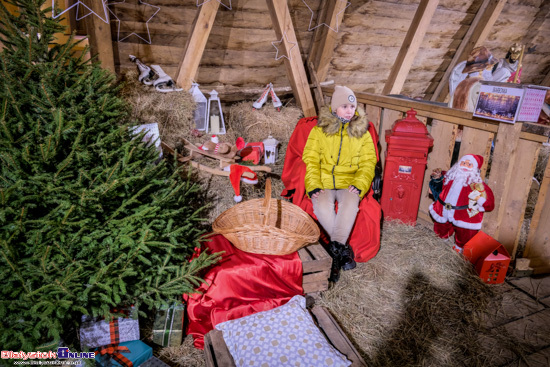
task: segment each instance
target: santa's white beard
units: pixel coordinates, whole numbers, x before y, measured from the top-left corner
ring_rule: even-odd
[[[449,190],[444,201],[452,205],[456,205],[461,192],[464,187],[468,186],[472,183],[477,182],[482,182],[482,180],[477,169],[466,170],[459,166],[457,162],[445,175],[445,180],[444,184],[448,184],[452,180],[452,185]],[[454,210],[451,210],[447,215],[454,213]]]
[[[463,187],[470,185],[472,183],[478,183],[482,182],[479,172],[475,169],[469,170],[465,170],[456,163],[445,175],[445,184],[447,184],[451,181],[453,181],[453,186],[457,185]]]

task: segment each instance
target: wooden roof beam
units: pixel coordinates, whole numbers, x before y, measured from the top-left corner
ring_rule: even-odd
[[[381,94],[397,94],[401,92],[413,62],[417,54],[425,34],[432,19],[440,0],[421,0],[400,50]]]
[[[85,18],[86,31],[87,31],[91,55],[97,56],[98,61],[100,61],[102,68],[106,69],[114,73],[115,71],[114,56],[110,25],[104,22],[96,16],[92,15]],[[104,14],[104,9],[101,1],[91,0],[83,0],[82,2],[97,14]]]
[[[449,77],[457,64],[461,61],[466,60],[471,51],[477,46],[481,46],[487,38],[495,22],[498,18],[507,0],[484,0],[477,13],[446,71],[430,100],[444,102],[449,93],[448,86]]]
[[[279,47],[283,47],[288,58],[283,59],[286,69],[288,78],[292,87],[295,98],[302,109],[305,117],[314,116],[316,115],[313,99],[306,74],[304,65],[289,10],[288,5],[286,0],[266,0],[277,39],[282,39],[283,41]],[[290,44],[296,44],[287,49],[287,42]]]
[[[311,48],[308,59],[308,65],[310,61],[317,72],[317,79],[322,82],[326,79],[332,56],[338,40],[338,34],[334,30],[338,31],[343,19],[343,12],[346,8],[349,2],[340,0],[322,0],[320,6],[320,11],[318,16],[317,27],[314,31]],[[338,15],[342,12],[341,16]],[[322,25],[323,23],[328,26]]]
[[[204,3],[198,9],[189,35],[185,46],[182,59],[177,72],[176,84],[185,90],[189,90],[198,70],[199,65],[218,10],[220,3],[213,0]]]

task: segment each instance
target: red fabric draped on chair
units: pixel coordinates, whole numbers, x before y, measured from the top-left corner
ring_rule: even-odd
[[[204,349],[204,335],[214,328],[218,323],[246,316],[257,312],[269,310],[282,305],[289,301],[294,295],[303,295],[302,282],[302,264],[297,252],[282,256],[253,254],[239,250],[221,235],[215,235],[203,242],[203,249],[211,253],[224,252],[222,259],[219,263],[209,269],[203,277],[206,281],[197,289],[199,293],[183,297],[187,304],[188,325],[185,334],[193,336],[195,348]]]
[[[306,166],[302,159],[302,153],[311,129],[317,124],[317,117],[310,117],[299,120],[289,141],[286,153],[282,177],[285,189],[280,195],[289,199],[295,204],[299,206],[316,220],[310,198],[306,195],[304,182]],[[376,255],[380,247],[380,233],[381,211],[380,205],[373,197],[372,188],[360,202],[359,209],[355,224],[350,235],[349,242],[354,252],[356,262],[366,262]],[[372,123],[370,123],[369,130],[373,139],[378,159],[378,136]],[[329,241],[325,232],[321,230],[321,241],[328,243]]]

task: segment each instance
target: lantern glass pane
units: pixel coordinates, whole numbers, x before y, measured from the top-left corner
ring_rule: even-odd
[[[202,131],[206,130],[206,121],[207,107],[207,103],[208,102],[204,101],[203,102],[199,102],[197,103],[196,108],[194,112],[194,119],[196,127],[197,130]]]

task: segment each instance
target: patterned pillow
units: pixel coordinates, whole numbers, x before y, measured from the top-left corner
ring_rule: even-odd
[[[282,306],[233,320],[217,324],[216,329],[221,330],[226,344],[235,362],[238,367],[245,366],[274,367],[284,365],[296,367],[322,366],[339,367],[346,367],[352,365],[345,356],[328,343],[314,322],[305,305],[305,298],[301,296],[294,296],[289,302]]]

